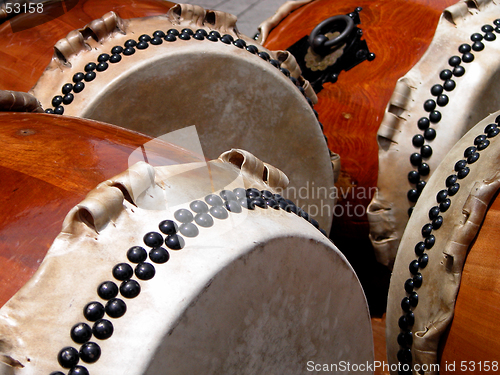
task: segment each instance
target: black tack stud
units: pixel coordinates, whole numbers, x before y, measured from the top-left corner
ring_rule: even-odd
[[[193,221],[194,219],[194,217],[190,210],[184,209],[180,209],[176,211],[175,210],[174,216],[176,220],[182,223],[189,223]]]
[[[432,87],[430,91],[433,96],[438,96],[442,94],[443,90],[443,86],[438,84],[437,84],[433,86]]]
[[[199,40],[203,40],[206,38],[201,34],[197,33],[196,32],[193,36],[194,39]]]
[[[399,334],[397,338],[398,344],[403,347],[410,346],[411,346],[413,342],[412,333],[410,332],[403,332]]]
[[[417,272],[418,274],[419,266],[418,260],[414,260],[410,263],[409,268],[409,270],[412,275],[415,275]]]
[[[429,175],[430,171],[430,168],[428,164],[427,163],[423,163],[418,167],[418,171],[421,176],[425,176]]]
[[[239,204],[243,207],[250,210],[255,210],[255,205],[250,198],[239,198],[238,201]]]
[[[466,53],[464,53],[462,57],[462,61],[465,63],[469,63],[473,61],[474,59],[474,55],[472,53],[468,52]]]
[[[414,287],[416,288],[420,288],[422,284],[423,278],[421,273],[417,273],[413,278],[414,283]]]
[[[147,258],[147,254],[146,250],[142,247],[138,246],[132,246],[127,252],[127,258],[130,262],[135,263],[139,263],[144,262]]]
[[[131,39],[128,40],[124,43],[125,48],[126,47],[134,47],[138,44],[137,43],[135,40]]]
[[[87,82],[93,81],[96,77],[96,73],[93,71],[89,72],[88,71],[85,75],[84,81],[85,80]]]
[[[256,206],[262,208],[267,208],[267,206],[264,199],[260,196],[252,199],[252,203]]]
[[[498,127],[499,126],[495,123],[493,123],[488,125],[487,125],[484,130],[484,133],[488,133],[492,130]]]
[[[486,24],[481,27],[481,31],[486,33],[488,32],[492,32],[494,30],[493,26]]]
[[[462,44],[461,46],[460,44],[458,51],[459,49],[459,52],[463,54],[467,53],[471,51],[471,46],[468,44]]]
[[[442,226],[443,222],[443,218],[442,216],[438,216],[437,218],[432,221],[432,228],[435,230],[439,229]]]
[[[200,213],[195,216],[195,223],[202,227],[208,228],[209,227],[213,226],[214,222],[212,216],[205,212],[201,213]],[[248,198],[242,198],[242,202],[243,200],[246,202]],[[240,198],[238,201],[240,202]],[[247,208],[246,206],[243,207]]]
[[[56,372],[52,372],[48,375],[65,375],[64,373],[59,371],[54,371]]]
[[[179,228],[179,232],[183,235],[191,238],[195,237],[199,234],[199,230],[197,226],[194,224],[190,222],[190,223],[181,224]],[[241,211],[241,208],[238,204],[238,206]]]
[[[484,40],[488,41],[492,41],[496,40],[496,36],[493,32],[489,32],[484,35]]]
[[[435,237],[436,236],[432,235],[426,238],[425,238],[424,242],[426,249],[430,249],[434,246],[435,242]]]
[[[102,72],[108,69],[109,66],[107,62],[102,62],[98,64],[96,69],[98,72]]]
[[[400,329],[405,331],[408,330],[409,326],[406,319],[406,315],[405,317],[404,315],[400,317],[398,321],[398,325]]]
[[[422,157],[428,158],[432,156],[433,151],[430,145],[423,145],[420,150],[420,155],[421,153]]]
[[[210,208],[210,214],[214,217],[218,219],[223,220],[228,218],[228,213],[227,211],[224,207],[220,206],[214,206]],[[259,198],[257,199],[261,199],[263,198]]]
[[[85,86],[84,82],[80,82],[82,81],[75,83],[74,88],[73,86],[73,91],[76,93],[80,93],[85,87]]]
[[[69,83],[65,84],[64,84],[62,88],[62,92],[63,94],[67,94],[71,92],[73,89],[73,85]]]
[[[75,366],[76,366],[79,361],[79,357],[77,349],[76,349],[72,347],[63,347],[65,348],[61,349],[58,355],[58,361],[60,365],[64,368],[71,368]]]
[[[455,81],[450,79],[449,79],[444,82],[443,87],[446,91],[453,91],[455,89],[456,85]]]
[[[114,282],[110,281],[105,281],[99,285],[97,290],[99,297],[100,297],[105,300],[108,300],[117,296],[118,292],[118,288],[116,284]]]
[[[430,99],[425,101],[424,106],[423,106],[425,111],[430,112],[436,108],[436,102],[434,100]]]
[[[246,47],[246,43],[245,41],[241,39],[238,39],[234,41],[233,44],[237,47],[242,49]]]
[[[479,158],[480,156],[481,155],[477,152],[471,155],[467,158],[467,162],[468,164],[472,164],[476,162]]]
[[[81,72],[77,72],[79,73],[74,74],[73,79],[72,79],[74,83],[75,83],[79,82],[83,80],[85,76],[85,74]]]
[[[280,70],[286,77],[290,77],[290,73],[291,74],[289,70],[285,68],[282,68],[281,66]]]
[[[165,40],[169,42],[173,42],[176,41],[177,38],[176,37],[174,34],[167,34],[164,38]],[[209,38],[211,37],[206,38],[210,40],[213,40]]]
[[[437,123],[441,120],[442,116],[440,112],[438,111],[432,111],[429,116],[430,121],[433,123]]]
[[[182,33],[190,35],[194,35],[194,31],[192,29],[188,28],[185,28],[181,30],[181,34]]]
[[[205,37],[209,35],[205,29],[197,29],[196,32],[196,34],[199,34]]]
[[[160,45],[164,42],[163,41],[162,37],[154,37],[151,41],[150,43],[153,45]]]
[[[452,186],[456,183],[458,179],[457,175],[451,175],[449,176],[448,176],[445,182],[446,186],[448,187]]]
[[[416,244],[418,245],[415,245],[414,251],[417,256],[419,256],[423,254],[425,250],[425,243],[421,241]]]
[[[499,26],[500,26],[500,19],[496,19],[493,21],[494,25]]]
[[[487,137],[490,138],[494,137],[500,133],[500,129],[499,128],[495,128],[488,132]]]
[[[110,55],[105,53],[99,55],[97,61],[100,62],[106,62],[110,59]]]
[[[110,58],[110,63],[116,63],[120,62],[122,58],[121,55],[117,54],[113,54]]]
[[[464,75],[465,73],[465,69],[464,67],[459,65],[460,66],[456,66],[453,70],[453,75],[457,77],[460,77]]]
[[[408,326],[411,327],[414,325],[415,320],[414,313],[412,312],[408,312],[405,316],[406,321]]]
[[[247,51],[253,54],[257,54],[258,52],[258,48],[254,45],[248,45],[246,48]]]
[[[410,157],[410,160],[411,164],[415,166],[419,166],[422,162],[422,156],[418,153],[412,153]]]
[[[133,274],[133,270],[131,266],[129,264],[125,263],[119,263],[113,267],[112,273],[115,278],[120,281],[123,281],[129,279]]]
[[[54,109],[50,108],[49,108],[45,110],[45,113],[54,114]]]
[[[181,33],[178,37],[179,39],[184,40],[190,40],[191,38],[191,36],[189,34],[185,33]]]
[[[424,142],[425,141],[423,136],[419,134],[418,134],[413,137],[412,142],[413,146],[418,147],[419,147],[423,146]]]
[[[219,194],[221,197],[225,202],[237,200],[238,199],[236,195],[233,191],[229,190],[222,190]]]
[[[411,350],[408,348],[404,349],[402,349],[398,351],[397,356],[398,361],[402,364],[410,364],[412,361],[412,357]]]
[[[466,167],[467,165],[467,161],[465,160],[460,160],[455,163],[454,170],[457,172],[462,169]]]
[[[449,208],[451,205],[451,201],[448,197],[448,199],[446,199],[442,202],[439,205],[440,211],[442,212],[446,212]]]
[[[83,313],[86,319],[90,321],[96,321],[100,319],[104,316],[105,310],[103,305],[99,302],[94,301],[87,304],[84,308]]]
[[[225,206],[228,211],[234,213],[241,213],[242,211],[241,205],[239,204],[237,200],[231,200],[226,202]]]
[[[215,194],[211,194],[205,197],[205,202],[211,206],[222,206],[223,204],[222,198]]]
[[[470,38],[472,42],[480,41],[484,38],[483,37],[480,33],[476,33],[472,34]]]
[[[401,302],[401,307],[404,312],[410,311],[411,308],[409,299],[408,297],[404,297]]]
[[[479,144],[487,139],[486,135],[483,134],[478,136],[474,139],[474,143],[476,146],[479,145]]]
[[[100,319],[93,324],[92,331],[93,335],[98,339],[103,340],[107,339],[112,336],[114,329],[112,323],[108,320],[104,319]]]
[[[424,117],[423,117],[419,119],[417,124],[419,129],[421,130],[425,130],[429,127],[430,123],[430,120],[428,118]]]
[[[91,62],[87,64],[86,64],[84,68],[84,69],[86,72],[90,72],[95,70],[97,65],[95,63]]]
[[[431,140],[435,139],[436,135],[436,132],[434,128],[429,128],[424,131],[424,138],[427,140]]]
[[[149,42],[151,39],[151,37],[150,36],[146,34],[142,34],[139,38],[139,41]]]
[[[167,235],[169,235],[177,233],[178,229],[177,225],[174,221],[170,220],[165,220],[159,223],[159,230],[163,233]],[[158,247],[162,245],[163,243],[163,239],[157,238],[154,244],[155,245],[150,247]]]
[[[118,318],[122,316],[126,313],[127,308],[125,302],[122,300],[117,298],[113,298],[107,302],[105,308],[106,314],[112,318]]]
[[[448,192],[449,196],[453,196],[458,192],[460,188],[460,184],[458,183],[456,183],[454,184],[448,188]]]
[[[140,293],[141,289],[140,284],[135,280],[127,280],[122,282],[120,286],[120,293],[123,297],[128,298],[133,298],[137,297]]]
[[[276,68],[279,69],[281,65],[281,64],[278,60],[272,59],[269,61],[271,65],[272,65]]]
[[[177,36],[181,33],[176,29],[172,29],[174,28],[170,29],[167,31],[167,35],[172,35]]]
[[[479,143],[477,147],[478,151],[481,151],[485,149],[489,146],[490,142],[490,141],[486,139],[486,140],[483,141]]]
[[[207,213],[209,209],[207,204],[204,202],[200,200],[195,200],[190,203],[190,209],[194,212],[199,214],[200,213]],[[172,233],[167,233],[170,234]]]
[[[449,65],[453,67],[454,67],[458,66],[461,62],[461,58],[458,56],[452,56],[449,60]]]
[[[92,336],[92,330],[90,326],[88,324],[84,323],[77,323],[71,328],[70,335],[72,339],[75,343],[82,344],[88,341]]]
[[[165,245],[169,248],[173,250],[178,250],[182,249],[185,245],[185,241],[184,241],[183,237],[176,234],[171,234],[173,235],[168,235],[166,239],[165,240]]]
[[[121,46],[115,46],[111,49],[111,53],[114,54],[121,54],[123,52],[124,48]]]
[[[221,42],[225,43],[226,44],[231,44],[234,40],[234,39],[231,35],[227,34],[224,35],[220,38]]]
[[[440,79],[442,79],[444,81],[450,79],[452,76],[452,71],[448,69],[444,69],[446,70],[441,71],[439,77],[440,75]]]
[[[54,113],[58,115],[62,115],[64,112],[64,107],[62,106],[58,106],[54,108]]]
[[[99,345],[93,342],[90,342],[83,344],[80,349],[79,354],[82,361],[88,363],[93,363],[95,362],[100,358],[101,352]]]
[[[438,192],[436,196],[436,200],[438,203],[442,203],[443,202],[447,199],[448,195],[448,191],[443,189]]]
[[[429,211],[429,219],[432,220],[438,217],[440,212],[440,211],[438,206],[433,206]]]
[[[419,262],[419,267],[420,269],[424,269],[427,266],[428,262],[428,256],[427,254],[423,254],[419,257],[418,264]]]
[[[439,96],[436,101],[437,104],[442,107],[447,105],[449,102],[449,97],[446,95],[439,95]]]
[[[280,207],[277,201],[273,199],[270,199],[266,200],[266,205],[274,209],[279,209]]]
[[[63,97],[60,95],[57,96],[53,97],[52,102],[51,101],[52,105],[52,106],[56,107],[62,104],[63,100]]]
[[[481,42],[479,41],[477,41],[472,44],[472,49],[477,52],[482,51],[484,48],[484,44]]]
[[[138,264],[135,269],[135,274],[138,279],[143,280],[148,280],[152,279],[155,275],[155,269],[153,265],[149,263],[144,262]]]
[[[271,60],[270,59],[270,57],[268,53],[263,51],[259,52],[258,51],[258,56],[264,60],[267,61]]]
[[[460,179],[466,178],[470,171],[470,169],[469,167],[465,167],[465,168],[458,171],[457,173],[457,177]]]
[[[417,191],[421,192],[424,189],[426,185],[426,181],[422,180],[420,181],[416,184]]]
[[[74,95],[71,93],[66,94],[63,98],[63,103],[64,105],[68,105],[71,104],[74,99]]]
[[[134,54],[135,53],[135,49],[132,47],[128,47],[124,49],[123,54],[124,55],[129,56]]]
[[[146,245],[150,247],[155,248],[161,246],[163,243],[163,238],[161,234],[156,232],[149,232],[144,236],[143,240]]]
[[[415,308],[418,304],[418,294],[416,292],[412,292],[409,297],[410,301],[410,305]]]
[[[476,152],[477,148],[473,146],[471,146],[467,148],[464,152],[464,157],[466,158],[470,156]]]
[[[149,255],[149,257],[153,263],[161,264],[165,263],[169,260],[170,256],[167,250],[162,247],[158,247],[151,250],[150,249]]]
[[[407,293],[411,293],[413,291],[414,287],[413,279],[411,278],[409,279],[407,279],[404,285],[404,288]]]
[[[426,238],[430,236],[432,232],[433,229],[432,224],[426,224],[422,227],[421,232],[422,236]]]

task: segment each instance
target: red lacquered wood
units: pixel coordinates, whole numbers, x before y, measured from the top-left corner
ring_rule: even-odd
[[[19,289],[24,285],[36,270],[54,239],[61,230],[62,222],[70,209],[85,198],[86,194],[100,183],[127,169],[132,164],[145,158],[129,159],[130,153],[153,139],[143,135],[111,125],[88,120],[44,114],[0,113],[0,137],[2,144],[0,151],[0,271],[0,307]],[[200,161],[199,157],[168,143],[155,140],[147,146],[147,159],[152,164],[168,164]]]
[[[471,246],[465,262],[453,320],[446,338],[442,343],[442,352],[440,364],[440,374],[454,374],[458,373],[481,374],[498,373],[500,369],[500,260],[500,233],[499,229],[500,219],[500,199],[498,195],[489,209],[475,241]],[[496,372],[492,368],[492,361],[496,361]],[[450,366],[455,362],[455,370]],[[489,370],[485,366],[489,366]]]
[[[158,0],[81,0],[72,8],[62,15],[37,26],[25,29],[26,25],[38,25],[38,17],[48,17],[51,13],[60,9],[60,5],[52,4],[44,4],[44,13],[21,14],[0,25],[0,89],[27,92],[33,87],[49,63],[54,53],[53,48],[57,41],[65,37],[70,31],[81,28],[93,20],[101,17],[109,11],[113,11],[123,18],[135,18],[165,14],[175,3]]]
[[[317,0],[298,9],[282,21],[270,34],[264,46],[271,49],[286,49],[311,32],[318,23],[335,15],[351,13],[356,7],[364,8],[360,13],[361,24],[357,26],[363,30],[363,38],[367,43],[370,51],[376,53],[376,58],[371,62],[366,61],[349,70],[340,73],[338,81],[334,84],[325,84],[323,89],[318,95],[319,101],[315,108],[324,127],[325,134],[328,138],[330,149],[341,155],[342,174],[338,185],[340,207],[336,209],[333,227],[333,238],[354,238],[367,237],[368,231],[366,208],[374,194],[377,183],[378,163],[378,148],[376,134],[382,120],[385,108],[393,92],[397,79],[404,75],[419,61],[431,42],[440,16],[445,8],[455,3],[457,0],[396,0],[386,1],[364,0],[344,2],[337,2],[329,0]]]

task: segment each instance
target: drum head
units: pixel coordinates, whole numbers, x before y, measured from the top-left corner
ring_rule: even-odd
[[[470,247],[479,231],[488,207],[500,188],[498,168],[500,157],[499,129],[500,111],[480,122],[451,149],[430,179],[419,200],[405,230],[398,252],[391,281],[387,311],[387,347],[389,362],[418,365],[425,374],[435,374],[439,362],[438,353],[441,338],[452,319],[463,267]],[[480,335],[468,338],[464,346],[483,347],[480,351],[491,354],[492,359],[499,349],[492,341]],[[481,326],[496,325],[493,313],[488,321],[481,321]],[[470,316],[466,324],[477,329],[473,322],[477,317]],[[483,274],[477,277],[487,277]]]
[[[90,37],[83,42],[85,32],[79,32],[56,45],[58,59],[53,60],[32,91],[45,108],[62,111],[66,115],[96,119],[112,123],[156,137],[187,126],[196,125],[205,155],[213,159],[223,151],[235,147],[249,150],[260,158],[271,161],[289,176],[292,185],[284,195],[297,200],[300,205],[320,221],[325,230],[329,230],[335,193],[333,189],[333,172],[328,149],[318,122],[302,87],[297,87],[289,78],[290,73],[300,80],[297,67],[292,64],[287,53],[274,53],[261,47],[244,48],[255,42],[237,33],[233,20],[226,14],[205,12],[201,7],[176,6],[165,16],[128,20],[112,19],[115,30],[96,42]],[[90,69],[93,79],[80,81],[85,87],[80,91],[71,88],[71,100],[66,104],[56,99],[77,73],[82,74]],[[113,56],[113,46],[136,46]],[[158,35],[168,34],[172,39],[158,38],[153,41],[156,30]],[[104,53],[110,59],[102,64],[98,63]],[[219,39],[213,35],[208,35],[212,30],[223,36]],[[76,54],[73,48],[80,48]]]
[[[265,189],[265,197],[286,181],[281,172],[244,151],[234,150],[205,166],[191,165],[154,168],[144,163],[138,163],[125,172],[99,185],[67,215],[61,234],[57,237],[35,276],[0,311],[0,331],[5,344],[2,355],[23,370],[13,369],[13,373],[36,374],[84,367],[91,373],[159,374],[167,371],[172,374],[203,373],[211,374],[304,373],[304,368],[317,364],[349,362],[353,364],[373,363],[373,347],[368,309],[359,281],[344,257],[318,229],[299,215],[281,208],[262,208],[249,205],[246,197]],[[278,186],[267,183],[261,177],[264,166]],[[351,373],[366,373],[361,368]]]

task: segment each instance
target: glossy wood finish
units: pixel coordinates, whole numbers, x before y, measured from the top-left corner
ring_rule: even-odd
[[[61,6],[45,4],[43,14],[25,14],[19,15],[0,25],[0,89],[27,92],[33,87],[49,63],[54,53],[53,47],[57,41],[65,37],[70,31],[81,28],[93,20],[101,17],[109,11],[114,11],[122,18],[133,18],[160,15],[166,13],[174,3],[160,0],[81,0],[72,8],[61,16],[34,27],[24,29],[24,25],[39,24],[37,17],[46,17],[52,12],[57,12]],[[20,29],[24,30],[13,32],[12,24],[15,30]]]
[[[500,199],[498,194],[487,213],[479,232],[468,253],[464,267],[459,292],[457,298],[454,317],[446,338],[442,341],[442,350],[440,375],[461,373],[478,374],[498,373],[500,369],[500,243]],[[491,371],[492,361],[497,361],[497,371]],[[448,366],[455,361],[455,372]],[[491,366],[488,372],[485,364]],[[461,369],[462,361],[465,367]]]
[[[404,75],[422,56],[432,40],[440,15],[445,8],[455,3],[457,0],[393,0],[389,1],[361,0],[346,2],[337,2],[329,0],[317,0],[298,9],[281,22],[270,34],[264,46],[271,49],[286,49],[304,36],[309,34],[318,23],[335,15],[351,13],[356,7],[362,7],[360,28],[371,52],[376,54],[375,60],[371,62],[365,61],[347,72],[342,71],[337,82],[333,84],[325,84],[323,89],[318,95],[319,102],[315,107],[319,114],[319,119],[324,126],[324,133],[328,137],[330,149],[341,156],[342,174],[338,184],[341,208],[337,208],[332,231],[333,238],[349,238],[354,239],[368,236],[368,224],[366,214],[366,209],[375,191],[373,187],[377,186],[378,160],[378,148],[376,134],[384,114],[385,107],[393,92],[397,79]],[[349,206],[351,215],[347,215]]]
[[[144,159],[140,157],[129,160],[130,153],[150,141],[149,137],[111,125],[88,120],[44,114],[0,113],[0,137],[2,144],[0,151],[0,256],[0,306],[4,304],[35,272],[55,237],[59,234],[63,220],[70,209],[82,200],[88,192],[107,179],[127,169],[129,165]],[[147,146],[147,158],[152,165],[182,163],[200,161],[199,157],[170,144],[155,140]]]

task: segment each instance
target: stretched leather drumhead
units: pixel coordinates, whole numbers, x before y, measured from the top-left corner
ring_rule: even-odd
[[[36,374],[67,370],[95,374],[124,373],[131,374],[243,374],[272,373],[303,374],[308,364],[349,362],[353,364],[373,363],[373,352],[370,322],[365,298],[356,276],[344,257],[316,227],[293,212],[295,204],[273,194],[274,189],[286,185],[287,179],[282,172],[243,151],[234,150],[203,166],[196,162],[185,166],[155,167],[140,162],[125,172],[102,183],[68,213],[61,233],[54,242],[36,274],[0,311],[0,330],[3,344],[0,366],[14,374]],[[280,204],[275,208],[261,208],[250,203],[274,197]],[[263,169],[268,171],[271,183],[262,180]]]
[[[498,303],[493,289],[477,290],[472,299],[461,301],[473,309],[483,306],[483,319],[473,313],[467,317],[467,308],[455,311],[455,303],[460,285],[462,269],[467,267],[468,253],[482,235],[481,225],[490,204],[500,189],[499,169],[500,153],[499,132],[500,111],[479,122],[450,150],[432,176],[417,203],[402,238],[394,266],[389,293],[387,312],[387,351],[390,364],[411,363],[424,371],[418,374],[436,374],[440,359],[438,355],[440,344],[447,353],[447,346],[453,342],[457,345],[457,329],[449,336],[450,342],[443,341],[442,336],[450,323],[455,312],[458,326],[462,320],[461,342],[460,346],[466,353],[462,356],[457,352],[447,354],[448,364],[456,360],[458,369],[461,361],[495,360],[499,350],[496,338],[498,315]],[[477,283],[487,278],[494,284],[498,281],[497,270],[484,268],[481,273],[474,276]],[[441,374],[451,370],[445,367],[446,362],[441,361]],[[473,372],[472,366],[467,361],[468,372]],[[496,267],[495,263],[489,264],[485,267]],[[489,242],[490,247],[497,244]]]
[[[232,147],[247,149],[262,159],[270,160],[290,177],[291,185],[285,195],[295,200],[320,221],[325,230],[329,231],[334,198],[332,166],[328,149],[308,95],[315,101],[315,94],[303,80],[293,58],[286,52],[271,52],[260,46],[254,46],[255,41],[240,34],[235,27],[236,17],[222,12],[205,11],[201,6],[177,5],[163,16],[124,20],[113,14],[108,14],[82,30],[75,31],[56,44],[54,58],[32,91],[46,109],[61,114],[105,121],[153,136],[157,136],[195,124],[205,153],[210,159]]]
[[[198,161],[199,157],[180,148],[122,128],[93,121],[45,114],[0,113],[0,135],[2,146],[0,150],[0,173],[2,180],[0,187],[0,280],[1,286],[0,305],[4,304],[14,293],[26,283],[36,270],[54,239],[60,231],[63,220],[69,209],[82,200],[90,189],[100,182],[127,168],[130,162],[136,162],[144,158],[129,157],[133,151],[147,143],[147,155],[150,163],[163,165]]]
[[[496,93],[499,88],[499,65],[494,61],[500,50],[499,28],[500,6],[490,0],[478,3],[460,2],[446,9],[442,16],[431,45],[421,60],[398,83],[392,97],[387,106],[384,118],[378,132],[379,158],[378,195],[374,197],[368,209],[371,231],[370,236],[380,262],[392,266],[397,248],[412,207],[432,174],[446,154],[460,138],[480,120],[500,107],[500,100]]]

